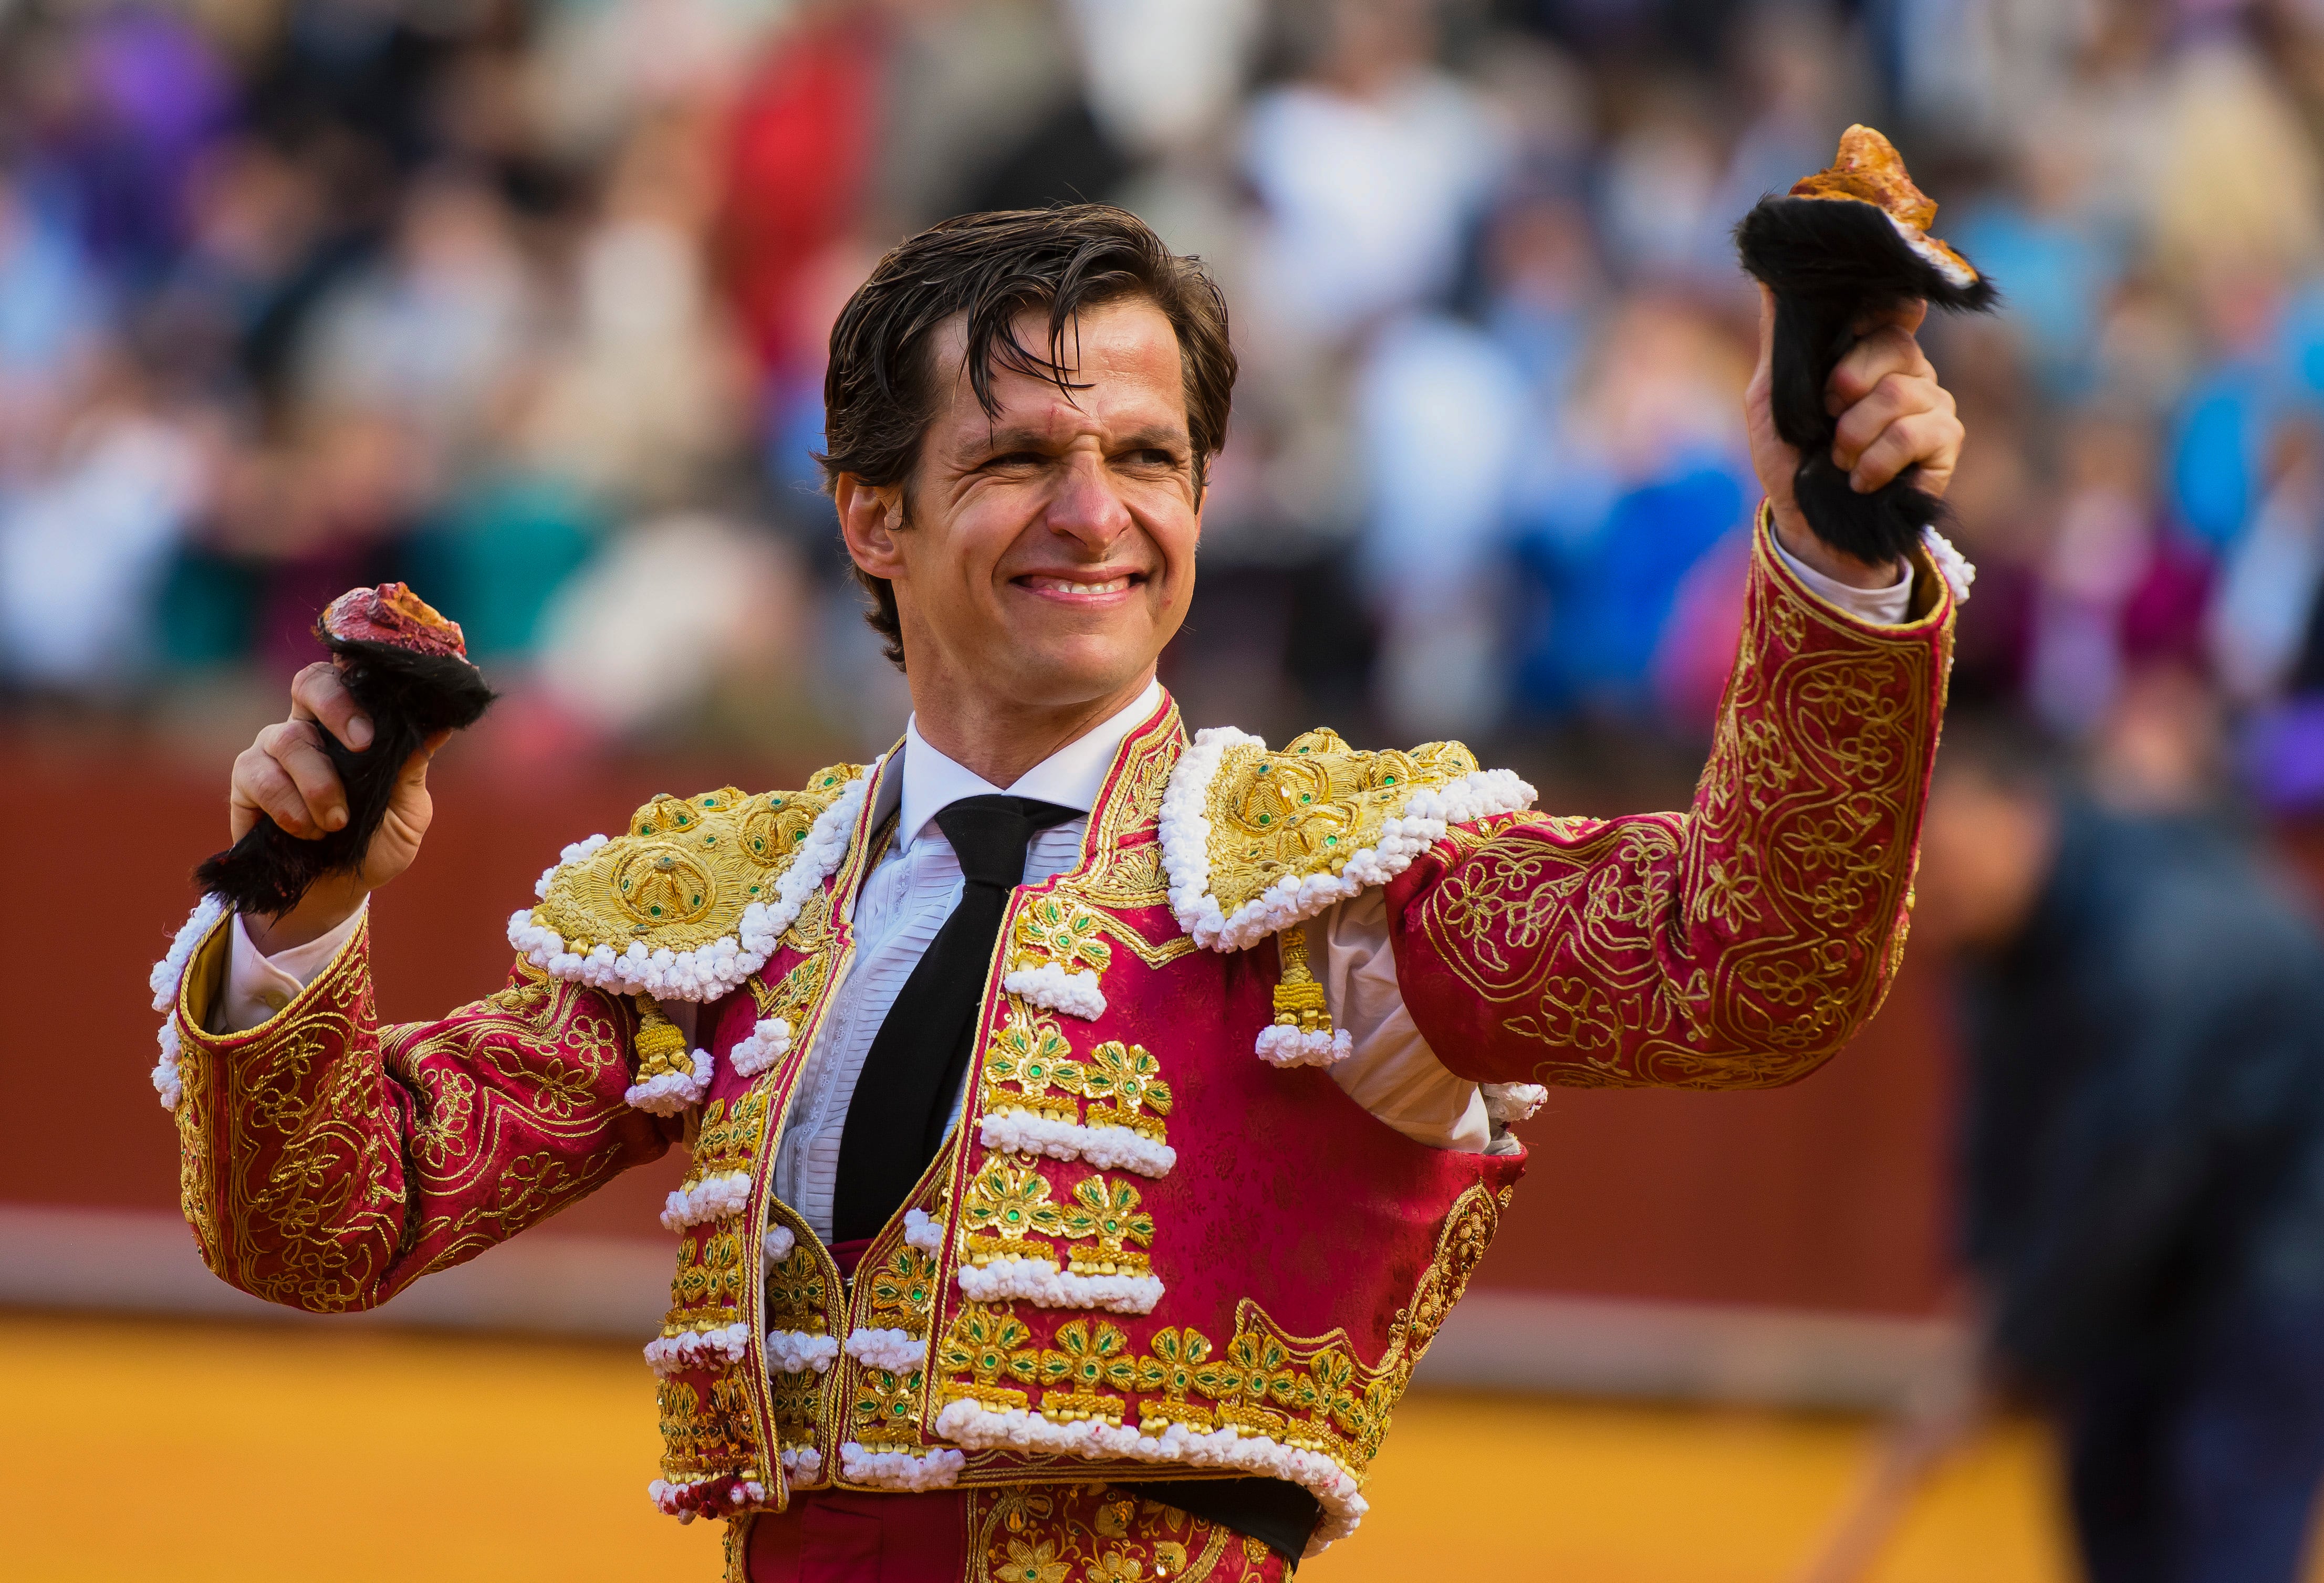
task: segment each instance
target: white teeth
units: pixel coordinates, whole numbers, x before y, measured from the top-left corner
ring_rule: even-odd
[[[1081,596],[1095,596],[1126,590],[1130,582],[1127,575],[1101,583],[1074,582],[1061,578],[1039,577],[1029,579],[1029,584],[1038,590],[1056,592]]]

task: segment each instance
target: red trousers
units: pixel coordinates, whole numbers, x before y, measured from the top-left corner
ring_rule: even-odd
[[[759,1514],[741,1540],[743,1583],[1282,1583],[1292,1567],[1259,1542],[1169,1507],[1100,1485],[1041,1485],[908,1494],[801,1491],[783,1514]]]

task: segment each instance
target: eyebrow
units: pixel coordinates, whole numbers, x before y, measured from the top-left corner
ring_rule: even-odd
[[[1021,449],[1041,451],[1048,449],[1050,436],[1047,429],[1019,426],[990,429],[984,449],[995,454],[1005,454]],[[1182,451],[1191,448],[1191,438],[1185,429],[1166,425],[1149,425],[1122,437],[1119,449],[1164,448]]]

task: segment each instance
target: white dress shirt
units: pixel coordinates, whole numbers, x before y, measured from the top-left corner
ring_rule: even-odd
[[[958,901],[964,885],[958,861],[934,816],[954,801],[1001,792],[1082,810],[1084,815],[1038,833],[1029,846],[1023,883],[1039,883],[1074,866],[1091,811],[1122,741],[1160,704],[1161,689],[1155,681],[1132,704],[1002,788],[927,745],[914,720],[907,726],[899,771],[884,776],[871,824],[877,831],[891,811],[899,815],[896,837],[860,888],[853,913],[855,957],[833,989],[829,1010],[812,1047],[778,1148],[773,1190],[827,1238],[840,1147],[850,1102],[874,1037],[907,979]],[[1376,889],[1327,909],[1310,927],[1311,953],[1333,1024],[1350,1034],[1353,1054],[1327,1070],[1345,1093],[1393,1129],[1431,1146],[1471,1153],[1492,1147],[1497,1131],[1476,1085],[1445,1070],[1414,1025],[1398,990],[1383,894]],[[256,951],[237,916],[232,926],[229,971],[213,1032],[256,1027],[323,969],[355,927],[361,911],[327,935],[267,958]],[[1881,624],[1900,624],[1909,612],[1912,573],[1886,589],[1851,589],[1808,568],[1777,546],[1776,552],[1813,594],[1857,618]],[[664,1008],[691,1039],[699,1008],[674,1002]]]

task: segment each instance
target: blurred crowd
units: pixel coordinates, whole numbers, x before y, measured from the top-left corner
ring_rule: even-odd
[[[1738,414],[1757,319],[1729,235],[1751,201],[1825,162],[1849,120],[1884,125],[1944,207],[1937,227],[2003,285],[2003,313],[1927,333],[1969,428],[1956,535],[1983,572],[1964,630],[1957,695],[2019,704],[2165,799],[2184,792],[2188,740],[2216,740],[2258,795],[2287,808],[2324,798],[2324,7],[2312,0],[365,0],[21,1],[0,11],[0,697],[13,712],[135,711],[217,685],[280,683],[322,600],[353,583],[403,576],[458,620],[508,696],[515,739],[572,751],[689,731],[799,750],[884,745],[904,707],[842,571],[815,470],[823,346],[835,309],[885,244],[949,213],[1083,197],[1122,202],[1221,274],[1246,369],[1209,513],[1202,595],[1169,670],[1192,713],[1280,730],[1328,719],[1353,735],[1507,737],[1572,722],[1688,742],[1705,729],[1732,650],[1752,485]]]

